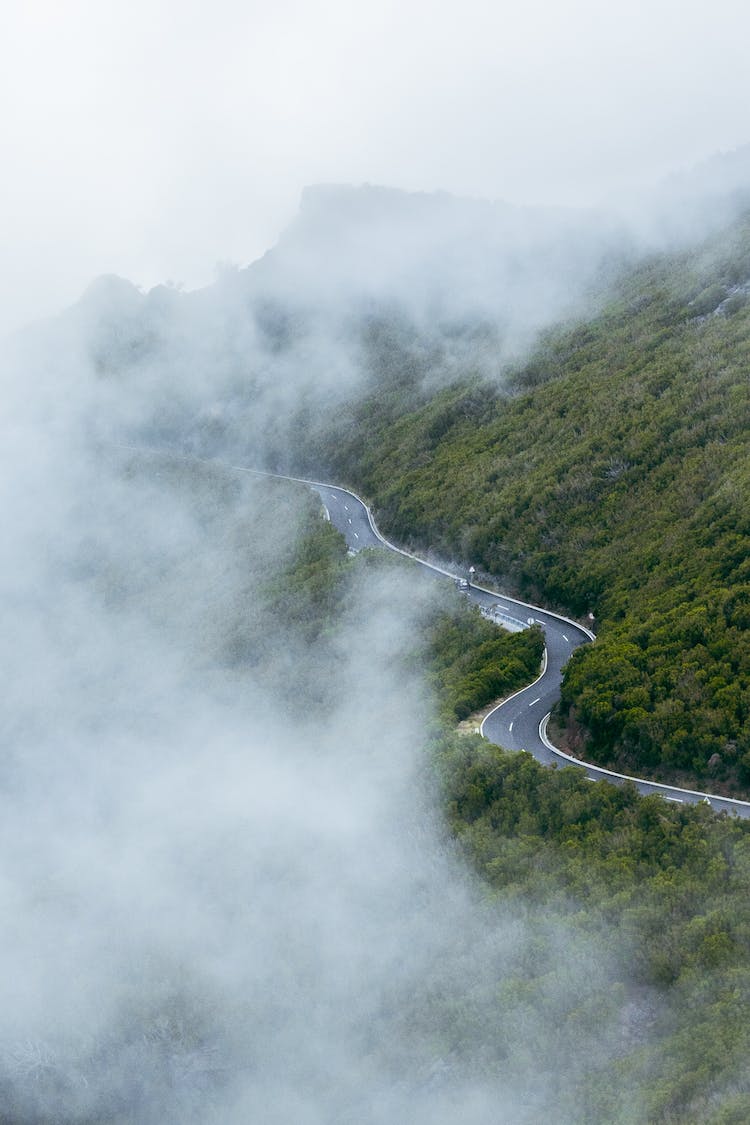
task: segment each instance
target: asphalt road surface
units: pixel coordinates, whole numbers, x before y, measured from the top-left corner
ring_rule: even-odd
[[[658,794],[667,800],[678,803],[708,802],[716,811],[723,811],[744,817],[750,816],[750,803],[627,776],[574,759],[553,746],[546,733],[550,713],[559,697],[562,671],[574,649],[595,639],[590,631],[572,620],[472,583],[466,591],[466,596],[494,617],[500,625],[516,630],[536,622],[544,629],[546,650],[542,670],[538,679],[497,706],[483,721],[480,731],[488,740],[507,749],[528,752],[543,764],[574,765],[583,769],[591,781],[604,780],[616,783],[630,779],[643,794]],[[317,492],[332,523],[345,537],[349,549],[355,552],[368,547],[387,548],[417,561],[431,577],[458,579],[466,578],[422,559],[392,544],[380,534],[369,510],[362,500],[350,491],[337,486],[295,478],[288,478],[307,484]]]
[[[589,779],[613,782],[632,781],[643,794],[656,794],[675,803],[707,802],[716,811],[750,818],[750,802],[680,788],[614,772],[573,758],[554,746],[547,735],[547,724],[559,694],[563,668],[575,648],[596,638],[587,628],[565,617],[472,583],[466,590],[466,596],[496,619],[499,625],[515,631],[534,623],[542,626],[545,636],[545,655],[540,676],[531,684],[496,706],[485,718],[480,729],[488,740],[509,750],[529,752],[543,764],[572,765],[584,770]],[[467,577],[426,561],[386,540],[378,530],[367,506],[356,494],[340,486],[215,461],[234,471],[295,481],[311,488],[319,495],[328,518],[344,536],[352,553],[371,546],[388,549],[418,562],[426,576],[457,581]],[[140,447],[121,446],[139,452],[164,452]],[[189,455],[174,454],[192,460],[203,460]]]

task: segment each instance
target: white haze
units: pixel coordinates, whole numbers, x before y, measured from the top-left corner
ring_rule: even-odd
[[[79,0],[62,5],[45,0],[12,0],[5,5],[0,57],[0,118],[3,273],[0,282],[0,332],[71,303],[94,275],[117,272],[147,289],[169,277],[191,288],[207,284],[220,260],[247,264],[268,249],[295,212],[302,187],[317,182],[372,183],[525,204],[611,207],[614,201],[704,158],[746,144],[750,78],[745,58],[750,16],[742,0],[719,0],[709,8],[692,0],[653,0],[614,6],[587,0],[517,4],[470,0],[459,7],[418,1],[351,4],[336,0],[199,4],[193,0],[135,0],[127,5]]]
[[[479,373],[504,387],[509,365],[524,357],[547,327],[593,313],[606,296],[609,282],[646,250],[691,245],[733,217],[747,201],[750,172],[747,149],[677,180],[627,218],[555,208],[524,208],[456,198],[445,193],[408,193],[386,188],[326,186],[305,189],[299,213],[273,248],[246,269],[224,267],[214,285],[192,293],[164,284],[145,293],[128,281],[111,276],[97,279],[62,319],[33,327],[16,337],[23,348],[81,349],[80,362],[91,363],[103,378],[99,393],[110,398],[98,414],[99,431],[112,443],[123,437],[293,470],[325,471],[332,424],[345,434],[353,403],[385,378],[402,386],[402,401],[458,376]],[[46,364],[40,360],[40,378],[51,378]]]
[[[433,709],[419,675],[405,673],[398,659],[412,642],[426,593],[405,578],[353,583],[335,636],[310,644],[270,613],[266,586],[296,541],[301,502],[294,493],[243,480],[216,505],[228,476],[135,456],[117,446],[162,443],[241,460],[291,465],[308,439],[367,385],[370,363],[362,325],[390,317],[397,368],[405,356],[419,381],[449,377],[468,359],[486,374],[524,350],[547,324],[576,313],[589,299],[602,269],[661,239],[640,203],[626,230],[608,215],[615,185],[650,179],[714,149],[745,141],[747,10],[733,2],[715,8],[706,34],[704,8],[658,3],[624,9],[612,24],[600,7],[533,5],[523,11],[471,3],[457,18],[421,6],[277,6],[275,14],[223,2],[206,12],[196,3],[14,7],[2,48],[3,138],[8,156],[1,190],[6,221],[2,308],[8,326],[71,302],[96,274],[122,274],[147,289],[168,277],[199,284],[218,259],[257,260],[287,225],[304,183],[384,181],[428,195],[318,190],[267,257],[244,271],[225,267],[214,287],[192,294],[162,285],[146,293],[116,277],[99,282],[61,319],[18,335],[3,355],[0,587],[7,610],[1,637],[0,890],[0,1103],[11,1125],[48,1122],[448,1124],[579,1120],[586,1079],[627,1047],[628,1006],[615,988],[607,1008],[582,1019],[625,971],[595,943],[527,908],[488,901],[446,842],[424,757],[424,731]],[[721,187],[692,194],[668,242],[694,235],[724,214]],[[452,199],[435,190],[543,204],[543,211]],[[554,203],[600,204],[593,214],[556,209]]]
[[[372,577],[350,587],[336,637],[307,646],[284,621],[269,617],[264,589],[296,542],[301,493],[193,464],[130,454],[101,443],[112,421],[158,406],[158,363],[103,379],[90,360],[89,329],[71,321],[6,357],[3,386],[7,417],[2,441],[0,582],[6,613],[1,643],[3,756],[0,768],[0,885],[4,922],[0,944],[0,1101],[8,1123],[145,1122],[379,1123],[537,1122],[555,1107],[575,1121],[579,1084],[621,1048],[628,1007],[615,996],[581,1040],[580,1008],[622,972],[602,950],[535,912],[488,903],[445,841],[423,750],[431,704],[417,675],[400,666],[428,596],[414,581]]]

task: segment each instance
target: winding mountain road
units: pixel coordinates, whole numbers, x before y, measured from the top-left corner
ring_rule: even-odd
[[[554,746],[547,735],[547,726],[552,708],[558,700],[563,668],[578,645],[594,640],[594,634],[583,626],[563,616],[472,583],[466,591],[468,597],[501,625],[515,631],[535,622],[543,627],[545,638],[545,654],[541,674],[534,682],[498,705],[484,719],[480,731],[489,741],[511,750],[526,751],[545,764],[574,765],[583,769],[590,780],[633,781],[642,794],[657,794],[670,801],[680,803],[708,802],[714,810],[750,818],[750,803],[703,792],[683,789],[614,772],[573,758]],[[332,523],[344,536],[350,550],[355,551],[368,547],[386,548],[418,562],[425,577],[458,580],[459,576],[398,547],[380,534],[368,506],[354,493],[340,486],[231,465],[235,471],[262,476],[275,476],[305,484],[317,492]]]
[[[750,818],[750,802],[647,780],[605,769],[572,757],[554,746],[548,737],[547,728],[552,708],[558,700],[563,668],[575,648],[595,639],[594,634],[583,626],[563,616],[472,583],[466,591],[469,598],[502,626],[516,631],[534,623],[541,625],[545,635],[545,650],[541,673],[534,682],[497,705],[484,719],[479,730],[490,741],[509,750],[529,752],[543,764],[573,765],[584,770],[589,780],[632,781],[642,794],[657,794],[669,801],[680,803],[707,802],[715,811]],[[347,545],[353,552],[370,547],[385,548],[417,562],[424,577],[457,580],[462,577],[393,544],[380,533],[366,503],[352,491],[336,485],[170,451],[172,455],[187,460],[220,465],[226,469],[251,475],[289,480],[309,487],[319,495],[327,516],[345,538]],[[163,454],[168,451],[117,443],[120,448],[134,452]]]

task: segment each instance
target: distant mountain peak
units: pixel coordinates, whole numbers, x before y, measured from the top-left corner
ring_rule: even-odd
[[[126,279],[114,274],[104,274],[94,279],[86,288],[76,304],[76,308],[85,311],[93,311],[99,313],[127,311],[140,305],[143,300],[143,295],[136,285]]]

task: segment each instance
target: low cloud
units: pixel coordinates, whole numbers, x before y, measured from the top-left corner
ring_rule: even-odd
[[[104,369],[79,322],[45,351],[43,335],[6,357],[2,497],[4,525],[0,578],[8,611],[2,637],[4,755],[0,775],[0,888],[6,921],[0,939],[0,1088],[6,1121],[19,1122],[369,1122],[538,1121],[556,1104],[575,1121],[578,1083],[621,1046],[619,1001],[586,1022],[575,1015],[586,997],[599,996],[616,968],[604,950],[527,907],[489,901],[446,839],[424,746],[432,705],[419,674],[402,665],[429,594],[407,576],[369,574],[349,581],[336,633],[310,645],[290,624],[269,616],[268,582],[297,544],[305,490],[271,485],[207,465],[131,453],[104,440],[133,422],[138,432],[168,401],[152,352],[133,362],[126,331],[109,342],[131,361]],[[574,1021],[579,1039],[556,1033]]]

